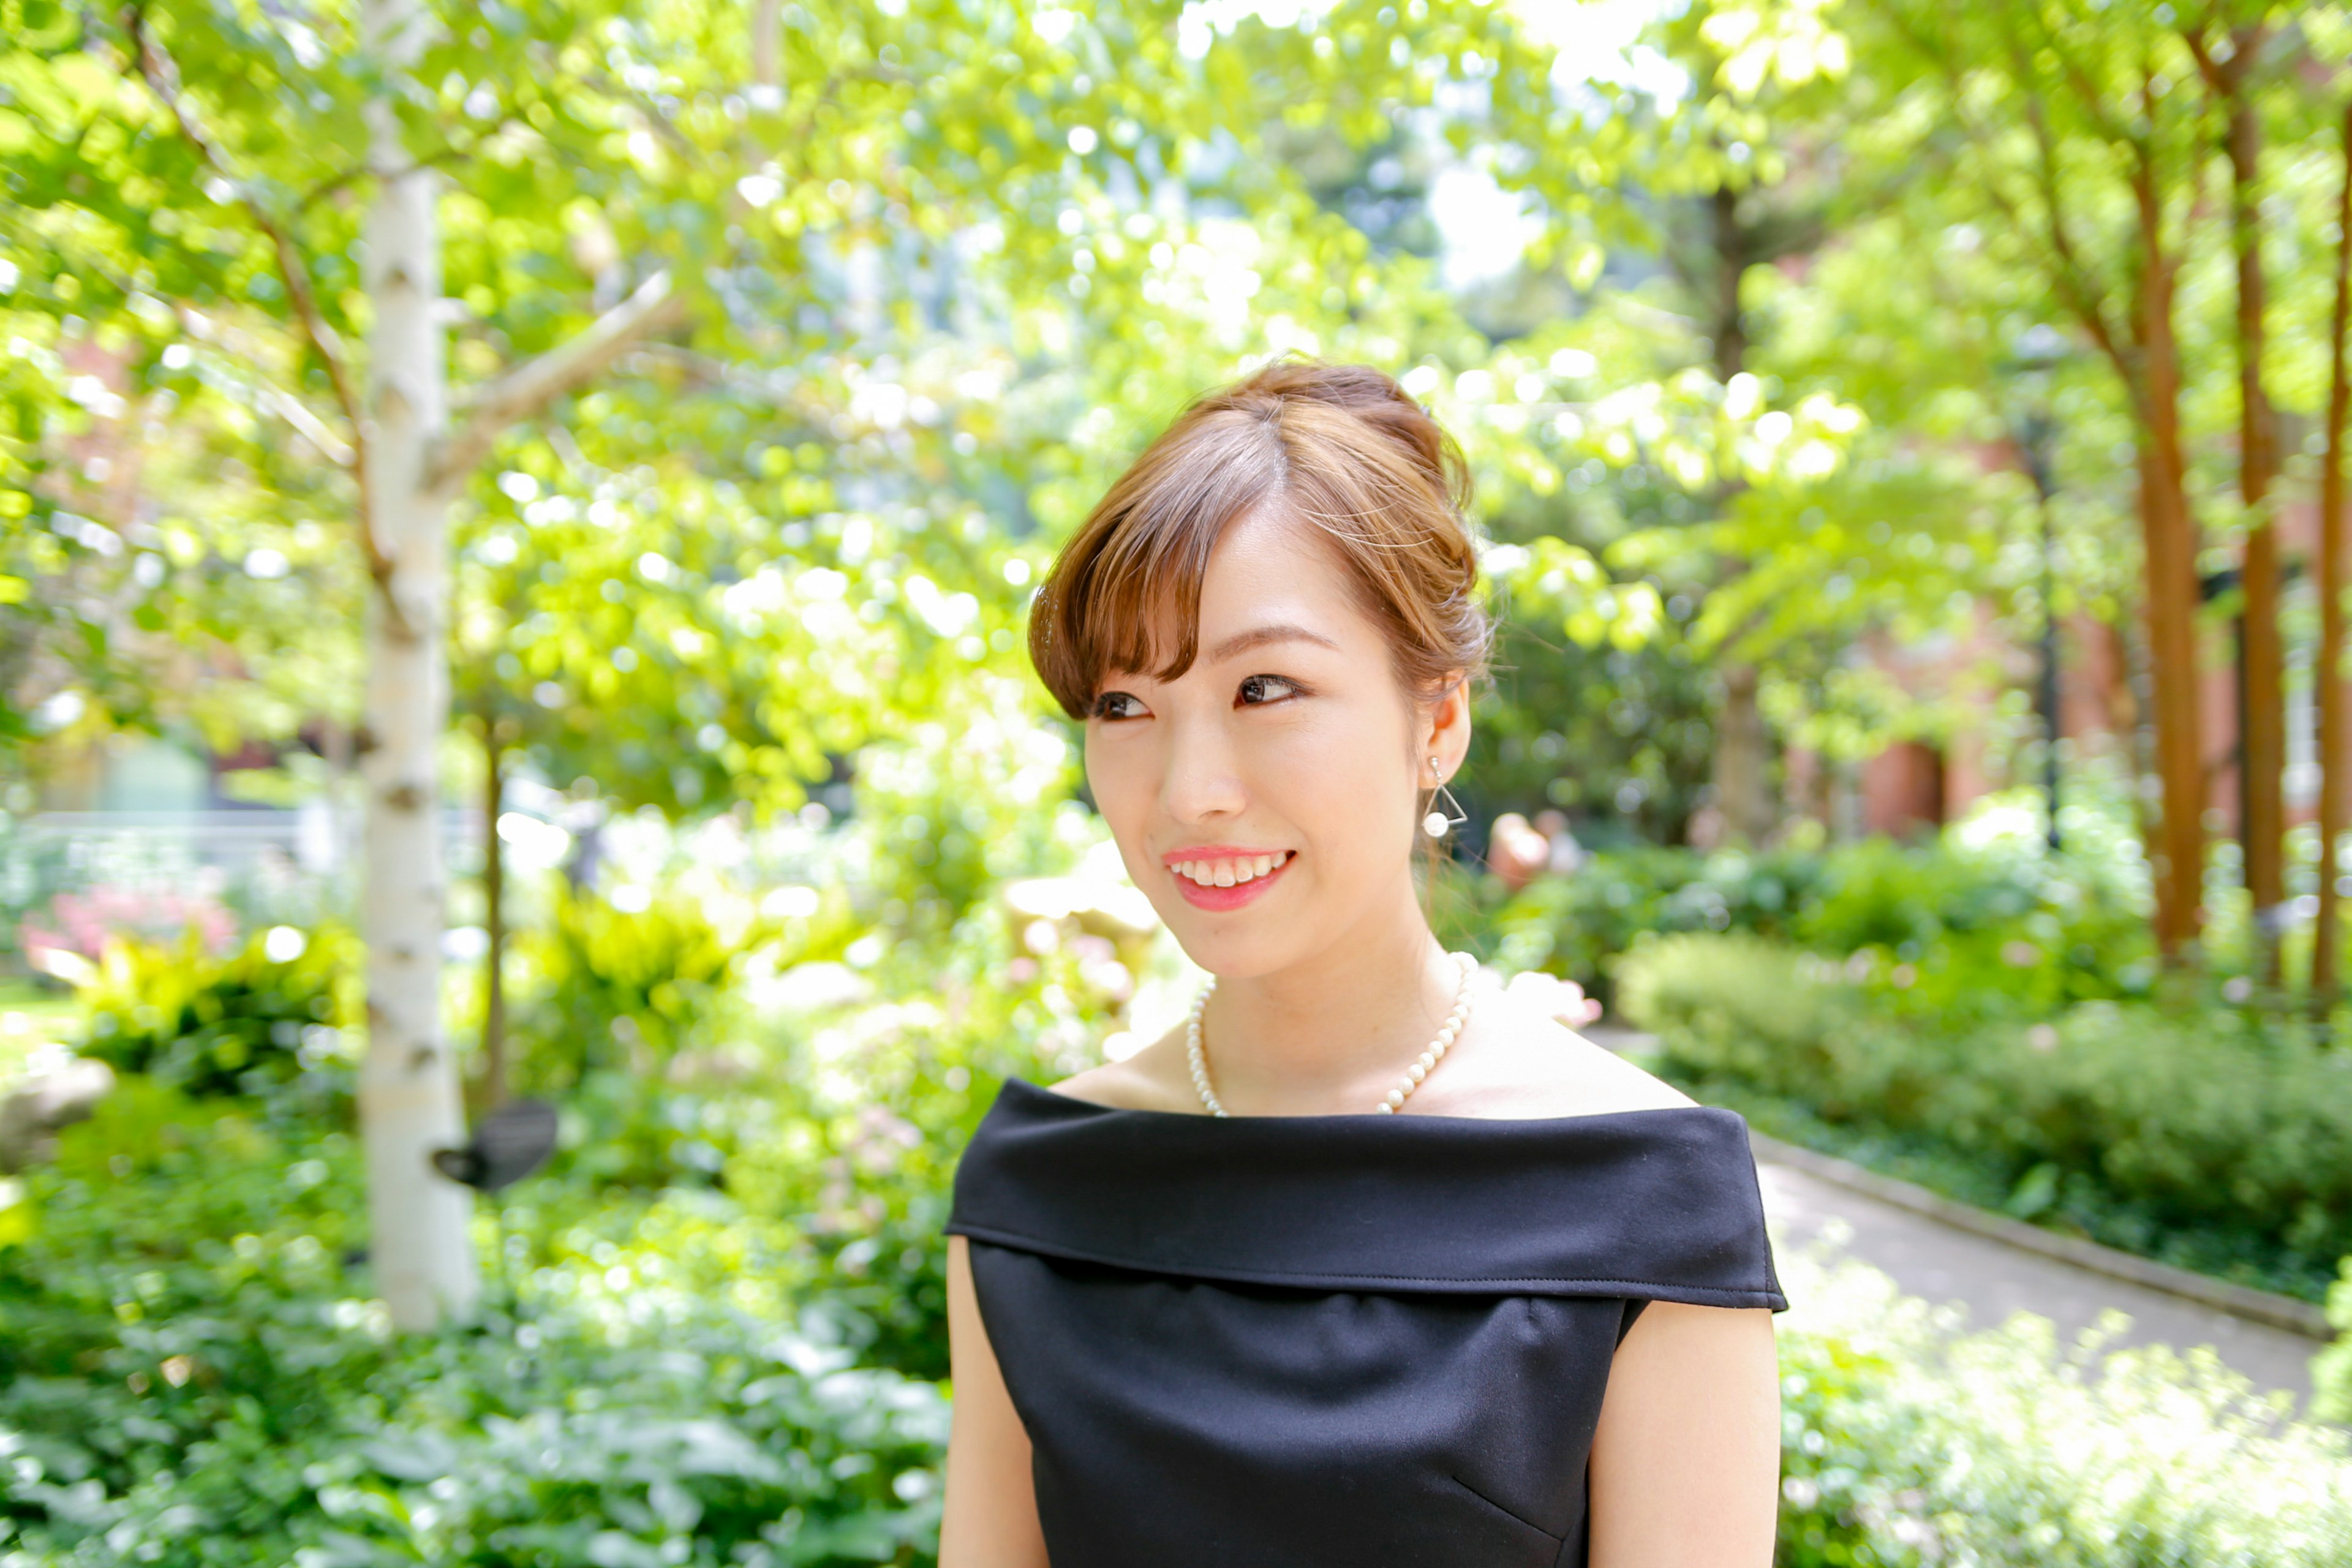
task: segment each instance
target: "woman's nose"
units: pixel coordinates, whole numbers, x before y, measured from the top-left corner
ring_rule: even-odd
[[[1247,795],[1233,750],[1215,724],[1195,723],[1172,726],[1163,765],[1160,791],[1160,807],[1169,817],[1179,822],[1199,821],[1223,815],[1237,815],[1246,804]]]

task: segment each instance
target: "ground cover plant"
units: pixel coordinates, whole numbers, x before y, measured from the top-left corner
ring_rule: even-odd
[[[0,1562],[31,1563],[800,1563],[908,1561],[934,1527],[945,1401],[932,1384],[856,1364],[836,1322],[793,1300],[791,1247],[722,1200],[607,1201],[581,1226],[552,1211],[514,1215],[499,1304],[472,1328],[436,1336],[394,1337],[352,1256],[358,1155],[348,1133],[132,1081],[89,1122],[67,1131],[57,1163],[30,1176],[33,1235],[0,1253],[0,1302],[11,1327],[0,1347]]]
[[[1945,1014],[1914,1001],[1883,958],[1831,960],[1748,934],[1668,936],[1636,947],[1618,968],[1624,1016],[1658,1035],[1659,1068],[1702,1097],[1742,1110],[1760,1129],[1856,1157],[1973,1202],[2170,1262],[2319,1300],[2352,1247],[2352,1062],[2299,1025],[2227,1007],[2170,1008],[2142,1002],[2089,1001],[2046,1019],[1959,1008]]]
[[[2062,1347],[2046,1321],[2023,1314],[1996,1330],[1954,1338],[1949,1322],[1865,1267],[1790,1257],[1781,1268],[1794,1310],[1782,1322],[1784,1496],[1777,1562],[1785,1568],[1966,1563],[1990,1568],[2320,1567],[2352,1552],[2352,1452],[2341,1429],[2285,1420],[2285,1395],[2257,1396],[2207,1350],[2180,1356],[2160,1346],[2103,1353],[2113,1321]]]

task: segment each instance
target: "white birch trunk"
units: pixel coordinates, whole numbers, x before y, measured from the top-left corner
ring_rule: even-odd
[[[383,176],[366,228],[365,283],[373,310],[366,396],[370,432],[362,479],[380,548],[392,564],[389,582],[371,604],[362,773],[366,792],[364,934],[370,1041],[358,1092],[369,1182],[370,1253],[379,1290],[399,1329],[422,1331],[471,1312],[479,1287],[469,1232],[471,1193],[436,1172],[430,1155],[466,1138],[457,1072],[438,1020],[445,893],[436,763],[448,702],[445,637],[448,587],[446,493],[432,482],[430,464],[447,419],[434,174],[413,169],[387,101],[371,113],[373,163]],[[397,71],[413,58],[425,18],[417,0],[366,0],[362,26]]]

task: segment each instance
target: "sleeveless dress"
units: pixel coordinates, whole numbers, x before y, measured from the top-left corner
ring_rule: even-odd
[[[1053,1568],[1580,1568],[1587,1562],[1587,1460],[1614,1349],[1649,1300],[1782,1310],[1744,1119],[1725,1110],[1692,1106],[1533,1121],[1370,1114],[1227,1118],[1101,1107],[1012,1079],[1003,1088],[959,1163],[948,1231],[967,1237],[980,1313],[1033,1450],[1036,1499]]]

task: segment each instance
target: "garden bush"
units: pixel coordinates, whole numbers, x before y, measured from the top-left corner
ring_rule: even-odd
[[[1820,854],[1801,851],[1706,855],[1686,849],[1646,847],[1591,855],[1573,874],[1538,877],[1500,906],[1490,921],[1497,961],[1509,970],[1542,969],[1576,981],[1606,1002],[1613,996],[1611,962],[1646,931],[1744,930],[1782,935],[1800,907],[1816,895],[1824,863]]]
[[[233,1101],[196,1101],[134,1079],[89,1122],[65,1132],[58,1163],[27,1175],[32,1235],[0,1252],[0,1562],[14,1567],[141,1562],[166,1564],[803,1564],[915,1561],[933,1537],[945,1405],[933,1386],[856,1363],[835,1324],[793,1296],[788,1237],[708,1193],[628,1211],[596,1204],[570,1219],[545,1208],[510,1214],[505,1253],[489,1256],[492,1308],[476,1327],[395,1340],[350,1252],[361,1204],[356,1147],[340,1132],[273,1130]]]
[[[540,1092],[568,1091],[602,1068],[644,1078],[659,1072],[682,1053],[720,1047],[740,1031],[742,1017],[739,994],[745,966],[756,952],[782,937],[782,922],[761,917],[747,899],[727,918],[716,918],[707,900],[667,884],[644,890],[645,903],[626,910],[594,893],[557,885],[545,921],[522,934],[516,943],[517,992],[510,1000],[517,1085]]]
[[[2285,1394],[2258,1396],[2207,1349],[2180,1356],[2161,1346],[2103,1352],[2122,1321],[2118,1313],[2062,1352],[2049,1321],[2022,1314],[1997,1330],[1957,1337],[1945,1312],[1899,1297],[1885,1276],[1851,1262],[1829,1269],[1796,1255],[1780,1270],[1794,1309],[1781,1322],[1783,1494],[1777,1562],[1783,1568],[1920,1568],[1936,1563],[1995,1568],[2330,1568],[2352,1555],[2352,1451],[2342,1430],[2285,1420]]]
[[[346,1093],[363,1015],[361,944],[348,928],[326,924],[307,931],[282,926],[260,931],[226,957],[210,954],[194,931],[178,942],[163,943],[120,936],[110,941],[78,988],[88,1022],[77,1052],[106,1062],[119,1073],[140,1074],[194,1095],[272,1095],[306,1082],[327,1094]]]
[[[2020,853],[2008,844],[1971,845],[1956,837],[1926,847],[1874,838],[1825,850],[1719,851],[1644,848],[1596,855],[1571,875],[1539,878],[1503,904],[1493,917],[1498,958],[1507,968],[1547,968],[1613,1000],[1612,963],[1643,935],[1743,931],[1841,956],[1870,951],[1910,970],[1916,1004],[1946,1013],[2045,1013],[2080,1000],[2144,995],[2155,975],[2146,915],[2128,879],[2103,861]]]
[[[1625,1015],[1658,1034],[1663,1069],[1712,1097],[1735,1102],[1740,1088],[1789,1100],[1827,1125],[1917,1136],[1965,1158],[1989,1178],[1999,1203],[2019,1217],[2074,1226],[2114,1245],[2316,1298],[2352,1244],[2352,1055],[2322,1047],[2303,1027],[2221,1008],[2174,1011],[2142,1003],[2086,1002],[2047,1020],[1936,1018],[1901,997],[1882,963],[1826,960],[1752,936],[1684,934],[1641,944],[1620,963],[1619,983]]]

